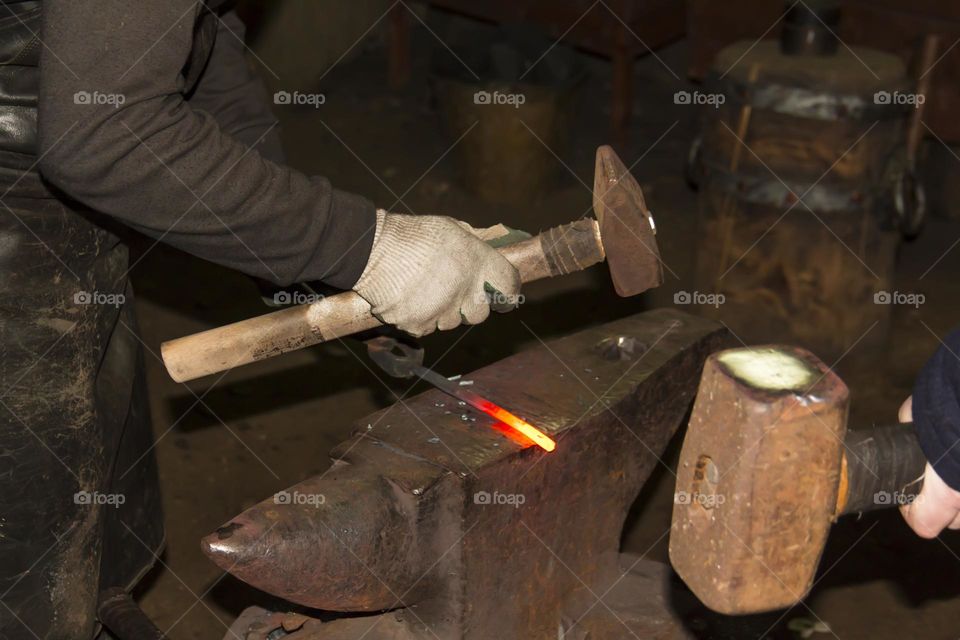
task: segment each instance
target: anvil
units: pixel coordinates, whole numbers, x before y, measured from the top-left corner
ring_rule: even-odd
[[[304,607],[341,613],[341,618],[320,623],[319,615],[248,611],[233,627],[234,638],[265,638],[282,626],[297,640],[532,639],[685,638],[667,604],[669,575],[663,566],[620,554],[620,540],[627,513],[690,407],[706,355],[728,345],[728,333],[713,322],[671,310],[657,310],[628,317],[537,346],[469,374],[478,393],[495,398],[557,440],[555,452],[503,438],[492,419],[461,406],[436,389],[391,406],[360,421],[353,436],[334,449],[332,467],[248,509],[203,540],[203,549],[220,567],[257,588]]]

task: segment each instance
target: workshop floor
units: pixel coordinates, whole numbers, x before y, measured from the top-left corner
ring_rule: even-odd
[[[406,389],[372,372],[355,345],[336,343],[254,365],[185,387],[169,381],[156,356],[161,341],[264,312],[255,287],[243,277],[161,246],[148,251],[134,271],[139,319],[147,346],[152,409],[164,495],[168,545],[162,563],[141,588],[144,608],[173,639],[220,639],[232,618],[247,605],[265,602],[265,596],[228,577],[200,554],[199,539],[243,509],[285,487],[328,467],[327,450],[347,435],[354,421],[391,401],[392,392]],[[308,172],[327,175],[337,187],[369,195],[378,205],[424,213],[445,213],[477,223],[500,221],[533,231],[580,216],[589,209],[594,149],[607,141],[609,68],[603,61],[589,61],[591,74],[569,150],[562,153],[561,185],[531,206],[488,206],[461,190],[426,84],[426,52],[433,38],[421,28],[416,34],[416,73],[407,92],[385,91],[383,51],[372,49],[334,69],[322,82],[328,101],[320,108],[287,109],[280,115],[291,163]],[[494,318],[480,327],[427,338],[428,362],[446,353],[436,366],[447,375],[468,371],[546,339],[651,307],[672,305],[674,292],[689,288],[694,262],[695,196],[683,181],[683,160],[695,127],[696,109],[673,104],[673,92],[685,86],[682,43],[637,64],[635,113],[628,146],[616,146],[641,183],[658,223],[661,251],[671,271],[663,288],[638,300],[617,300],[600,270],[528,287],[526,304],[516,313]],[[786,637],[785,624],[821,619],[831,628],[812,638],[899,640],[905,638],[947,639],[960,637],[960,538],[952,532],[933,542],[914,538],[896,513],[845,520],[834,528],[814,595],[787,614],[769,637]],[[904,245],[898,268],[898,290],[924,292],[927,301],[921,308],[896,307],[893,332],[881,366],[849,372],[844,358],[837,366],[852,386],[854,424],[894,421],[899,403],[909,394],[913,375],[946,331],[958,323],[960,248],[950,251],[921,281],[918,277],[960,237],[960,224],[933,220],[917,241]],[[664,561],[672,495],[669,474],[662,472],[639,506],[625,539],[627,549]]]

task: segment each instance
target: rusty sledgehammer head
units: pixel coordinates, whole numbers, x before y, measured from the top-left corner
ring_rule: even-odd
[[[712,355],[706,361],[679,462],[669,553],[674,568],[700,600],[710,608],[724,614],[755,613],[793,606],[809,592],[835,512],[848,407],[848,388],[830,369],[809,352],[792,347],[774,346],[726,350]]]
[[[635,295],[661,284],[663,280],[660,255],[655,237],[656,230],[654,220],[646,204],[641,188],[612,148],[606,145],[598,148],[596,155],[593,200],[593,206],[600,228],[600,234],[605,251],[613,283],[618,295],[626,297]]]

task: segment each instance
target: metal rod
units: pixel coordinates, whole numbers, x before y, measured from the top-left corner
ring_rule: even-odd
[[[413,373],[443,392],[462,401],[489,416],[505,424],[548,452],[553,451],[556,447],[555,441],[546,434],[526,421],[489,400],[471,391],[464,389],[456,382],[450,380],[422,365],[415,365],[412,369]]]

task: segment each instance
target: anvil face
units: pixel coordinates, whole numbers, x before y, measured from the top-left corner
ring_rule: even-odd
[[[673,311],[661,310],[633,316],[542,345],[467,375],[478,392],[501,403],[550,434],[558,443],[553,453],[503,438],[492,419],[459,406],[439,391],[430,391],[362,419],[354,436],[333,450],[334,464],[327,472],[288,489],[284,500],[268,499],[242,514],[204,540],[204,550],[221,567],[255,587],[298,604],[330,611],[365,612],[392,610],[390,614],[352,619],[383,626],[367,638],[554,638],[565,616],[596,603],[591,593],[612,586],[623,574],[618,565],[620,537],[627,512],[689,408],[706,355],[726,345],[726,333],[712,322]],[[605,624],[587,617],[578,633],[590,632],[589,624]],[[340,638],[319,632],[310,638]]]

